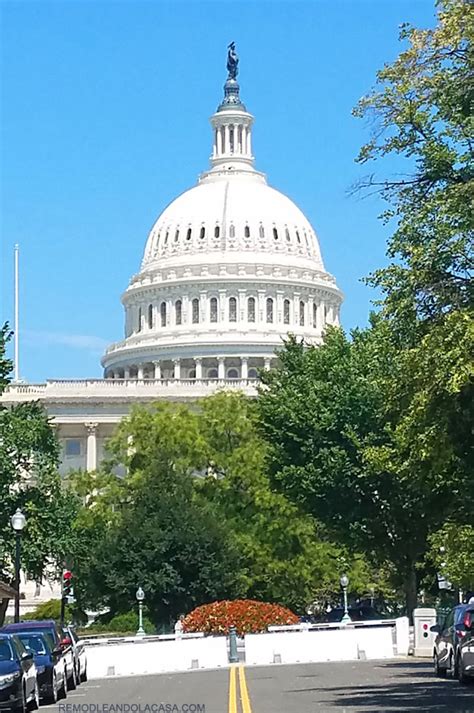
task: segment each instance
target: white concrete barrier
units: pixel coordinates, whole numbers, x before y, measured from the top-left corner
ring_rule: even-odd
[[[397,626],[397,620],[386,621],[382,620],[349,624],[345,626],[336,625],[302,625],[297,632],[294,627],[271,627],[271,632],[264,634],[245,635],[245,655],[247,664],[300,663],[353,660],[368,660],[390,658],[408,653],[408,620],[403,619]]]
[[[206,668],[220,668],[228,665],[226,637],[193,637],[188,638],[160,637],[141,638],[115,641],[111,639],[105,642],[91,641],[86,644],[88,667],[88,678],[93,679],[122,676],[161,673]]]

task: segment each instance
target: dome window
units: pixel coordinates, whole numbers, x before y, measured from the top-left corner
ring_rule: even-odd
[[[256,315],[255,306],[255,299],[254,297],[250,297],[248,298],[247,307],[247,321],[253,323],[255,322],[255,313]]]
[[[301,240],[300,235],[298,230],[296,230],[296,235],[297,241],[300,245],[301,244]]]
[[[234,368],[230,368],[227,373],[227,377],[230,379],[235,379],[239,378],[239,374],[238,369]]]
[[[215,324],[218,320],[218,303],[217,298],[214,297],[210,299],[210,322]]]
[[[258,374],[257,369],[253,368],[250,368],[248,371],[248,378],[250,379],[254,379],[258,378]]]
[[[299,322],[300,326],[304,326],[305,322],[305,305],[304,301],[300,301],[299,308]]]
[[[165,246],[168,243],[169,231],[166,231],[164,242]]]
[[[273,236],[275,240],[278,240],[279,236],[278,235],[278,231],[276,227],[274,227],[273,230]]]
[[[246,225],[244,229],[244,234],[245,238],[249,238],[250,236],[250,229],[248,225]]]
[[[215,368],[210,368],[207,373],[207,377],[210,379],[214,379],[218,378],[218,370]]]
[[[179,326],[180,325],[182,324],[182,304],[181,300],[177,300],[175,304],[175,324]]]
[[[195,324],[199,323],[200,318],[199,299],[195,297],[192,301],[192,323]]]
[[[161,327],[165,327],[166,325],[166,311],[167,313],[166,307],[166,303],[162,302],[160,306],[160,315]]]
[[[148,308],[148,327],[150,330],[153,329],[153,306],[150,304]]]
[[[188,374],[188,378],[191,379],[195,379],[196,377],[196,369],[193,368],[189,370]]]
[[[202,226],[200,232],[200,239],[204,239],[205,235],[205,228],[206,227]]]
[[[175,243],[178,242],[179,236],[179,229],[176,229],[175,234],[174,241]]]
[[[316,304],[313,303],[313,328],[317,328],[317,308]]]
[[[261,224],[260,223],[259,230],[259,236],[260,238],[264,238],[265,237],[265,233],[264,226]]]
[[[232,322],[236,322],[237,320],[237,301],[235,297],[231,297],[229,300],[229,321]]]
[[[234,238],[235,236],[235,226],[232,224],[231,223],[229,230],[229,237]]]
[[[267,298],[266,305],[266,319],[267,323],[273,323],[274,317],[273,303],[273,299],[271,298]]]
[[[285,231],[285,233],[286,239],[289,243],[291,239],[290,237],[290,234],[288,229],[286,226]]]
[[[286,299],[284,301],[284,309],[283,314],[284,320],[284,324],[289,324],[290,322],[290,300]]]
[[[190,226],[187,231],[186,239],[189,241],[192,237],[192,229]]]
[[[216,225],[214,230],[214,234],[215,238],[219,238],[220,234],[220,229],[218,225]]]
[[[139,307],[138,312],[138,321],[137,330],[139,333],[142,329],[142,311],[141,307]]]

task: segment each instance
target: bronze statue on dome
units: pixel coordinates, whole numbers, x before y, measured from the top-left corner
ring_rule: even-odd
[[[235,47],[235,42],[231,42],[228,47],[227,64],[228,75],[228,79],[235,80],[238,73],[238,67],[239,59],[236,52]]]

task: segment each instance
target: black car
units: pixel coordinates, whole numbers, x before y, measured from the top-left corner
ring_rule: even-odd
[[[69,638],[65,638],[54,620],[41,620],[35,621],[31,620],[18,623],[8,624],[0,630],[11,633],[28,632],[34,633],[43,632],[49,637],[53,650],[60,651],[65,664],[67,680],[67,688],[72,689],[76,689],[76,681],[74,659],[73,651],[71,642]]]
[[[76,680],[77,684],[87,681],[87,661],[86,650],[84,642],[77,634],[72,626],[67,625],[61,628],[64,639],[70,638],[73,651],[75,666]]]
[[[381,615],[374,608],[367,606],[348,607],[348,614],[353,622],[382,619]],[[344,608],[340,607],[336,607],[329,611],[322,617],[321,621],[327,623],[333,623],[340,622],[344,615]]]
[[[32,652],[37,672],[37,677],[40,699],[49,703],[56,703],[58,699],[66,697],[67,693],[67,682],[65,661],[60,648],[53,648],[53,644],[51,639],[45,631],[26,632],[20,631],[17,635],[27,651]]]
[[[445,677],[449,674],[454,677],[458,677],[458,647],[463,640],[467,633],[465,622],[465,614],[474,610],[474,604],[459,604],[451,610],[441,625],[435,625],[431,627],[431,631],[437,633],[434,644],[433,656],[434,670],[435,674],[439,677]]]
[[[456,667],[458,679],[462,684],[474,683],[474,606],[471,605],[464,613],[463,621],[465,633],[458,646],[457,655]]]
[[[36,709],[39,705],[39,693],[37,681],[37,673],[32,654],[27,651],[17,636],[0,632],[0,711],[14,711],[20,713],[24,713],[27,708]]]

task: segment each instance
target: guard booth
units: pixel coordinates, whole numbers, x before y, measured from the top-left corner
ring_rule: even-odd
[[[414,621],[414,656],[419,657],[427,657],[431,658],[433,654],[434,642],[437,633],[431,631],[431,627],[437,623],[437,614],[435,608],[416,608],[413,613]]]

